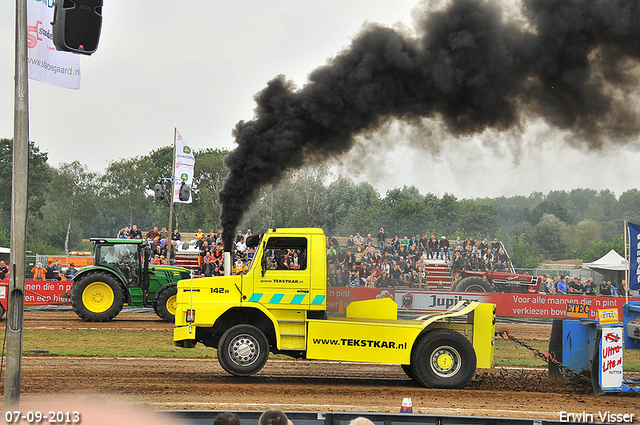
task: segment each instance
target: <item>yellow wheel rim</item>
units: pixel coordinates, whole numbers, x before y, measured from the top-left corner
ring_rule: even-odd
[[[178,296],[174,295],[170,297],[169,297],[166,303],[166,310],[171,314],[175,316],[175,315],[177,308],[177,297]]]
[[[82,300],[85,307],[93,313],[102,313],[108,310],[113,305],[115,298],[112,288],[106,283],[97,281],[98,282],[93,282],[86,287],[82,295]]]
[[[449,370],[453,365],[453,358],[448,354],[442,354],[438,356],[437,360],[437,364],[440,369],[445,370]]]

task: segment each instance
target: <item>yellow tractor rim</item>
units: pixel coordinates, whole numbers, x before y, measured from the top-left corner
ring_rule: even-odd
[[[175,315],[177,308],[177,297],[178,296],[174,295],[170,297],[169,297],[166,303],[166,310],[171,314],[175,316]]]
[[[93,282],[86,287],[82,295],[82,300],[85,307],[90,311],[94,313],[101,313],[106,311],[113,305],[115,298],[113,290],[106,282]]]

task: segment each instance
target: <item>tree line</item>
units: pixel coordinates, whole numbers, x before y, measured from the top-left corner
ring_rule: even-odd
[[[415,186],[390,189],[382,196],[368,182],[356,183],[345,177],[331,175],[326,168],[317,166],[289,173],[279,185],[263,192],[246,214],[243,227],[254,229],[277,227],[321,227],[330,236],[347,236],[358,232],[375,235],[382,226],[388,236],[445,235],[450,239],[469,236],[476,240],[498,238],[505,242],[516,267],[534,267],[547,258],[552,260],[581,258],[585,261],[593,261],[613,248],[623,255],[623,219],[640,224],[640,192],[635,188],[617,196],[609,190],[579,189],[494,198],[459,199],[453,194],[446,193],[440,197],[431,193],[421,194]],[[115,236],[120,228],[134,224],[143,229],[169,225],[169,200],[155,201],[152,188],[161,178],[170,177],[172,168],[172,146],[163,147],[144,155],[112,161],[103,172],[93,172],[78,161],[53,166],[48,163],[48,155],[30,142],[29,163],[27,246],[34,253],[46,254],[90,250],[89,237]],[[205,149],[194,152],[196,160],[191,204],[174,204],[173,225],[186,232],[219,228],[220,207],[217,196],[227,172],[222,160],[228,151],[219,149]],[[0,187],[5,194],[11,194],[12,139],[0,139]],[[9,246],[11,196],[0,197],[0,245]]]

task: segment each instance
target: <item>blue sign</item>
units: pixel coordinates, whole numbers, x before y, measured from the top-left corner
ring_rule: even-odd
[[[630,266],[629,287],[632,290],[640,289],[640,265],[638,261],[640,254],[640,225],[628,223],[630,238],[629,242],[630,246],[629,255]]]

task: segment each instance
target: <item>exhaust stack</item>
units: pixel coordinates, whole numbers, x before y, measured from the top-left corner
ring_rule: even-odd
[[[224,251],[224,276],[230,276],[232,267],[231,260],[231,252],[229,251]]]

